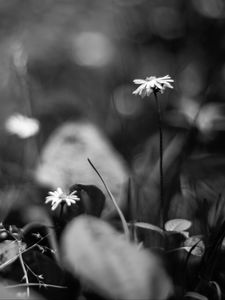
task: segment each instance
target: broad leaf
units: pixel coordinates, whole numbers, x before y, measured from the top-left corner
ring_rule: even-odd
[[[79,211],[79,214],[84,213],[99,217],[101,214],[104,207],[105,201],[105,196],[101,190],[97,187],[93,185],[88,185],[76,184],[70,187],[70,192],[73,192],[75,189],[77,192],[77,194],[81,200],[76,203],[75,209]],[[73,209],[73,205],[71,208]]]
[[[184,245],[184,249],[189,252],[193,255],[201,257],[204,254],[205,248],[204,242],[202,240],[199,236],[192,236],[185,240]]]
[[[65,265],[75,276],[79,276],[82,281],[93,291],[108,298],[117,299],[166,299],[172,291],[171,281],[170,281],[157,258],[149,252],[138,248],[137,245],[131,243],[124,239],[124,236],[117,232],[107,223],[91,216],[80,216],[73,220],[66,230],[62,240],[62,246],[64,257]]]
[[[191,221],[184,219],[174,219],[167,221],[165,224],[165,230],[168,231],[174,231],[181,232],[186,230],[190,228],[192,224]]]

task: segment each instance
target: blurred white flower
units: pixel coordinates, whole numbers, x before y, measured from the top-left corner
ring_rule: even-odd
[[[140,85],[134,92],[133,90],[133,94],[143,96],[141,97],[150,96],[151,93],[160,91],[162,93],[164,92],[166,88],[170,88],[173,89],[173,86],[170,84],[175,81],[168,75],[167,75],[163,77],[158,77],[158,78],[154,76],[148,77],[145,78],[147,79],[135,79],[133,82]]]
[[[71,204],[73,204],[77,203],[75,202],[80,200],[80,198],[76,195],[77,191],[73,191],[72,193],[68,194],[64,193],[61,188],[58,187],[56,191],[52,192],[52,191],[49,192],[49,196],[46,197],[46,201],[45,202],[46,204],[50,202],[51,202],[51,209],[54,210],[58,207],[58,205],[64,202],[65,203],[69,206],[71,206]]]
[[[40,126],[39,121],[33,118],[30,118],[26,116],[24,116],[20,114],[13,114],[6,120],[5,124],[5,128],[9,133],[14,134],[24,139],[28,138],[38,133]]]

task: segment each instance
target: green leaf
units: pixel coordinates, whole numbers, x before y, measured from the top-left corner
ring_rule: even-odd
[[[172,231],[181,232],[186,230],[190,228],[192,224],[192,222],[188,220],[184,219],[174,219],[167,221],[165,224],[165,230],[168,231]]]
[[[161,265],[160,261],[150,252],[142,249],[138,249],[138,245],[128,242],[123,235],[118,232],[107,223],[91,216],[86,216],[82,215],[74,219],[68,226],[62,238],[62,247],[65,265],[73,274],[81,279],[87,287],[98,294],[108,298],[119,299],[165,299],[171,294],[172,290],[171,282]]]

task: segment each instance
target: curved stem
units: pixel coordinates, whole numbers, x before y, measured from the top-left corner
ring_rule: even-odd
[[[90,164],[101,180],[107,192],[115,207],[121,220],[122,225],[123,227],[124,233],[128,241],[130,239],[130,235],[128,226],[124,216],[121,210],[116,202],[115,198],[114,197],[110,191],[104,180],[101,175],[93,164],[90,160],[89,158],[87,159]]]
[[[164,186],[163,167],[163,139],[162,124],[161,111],[160,104],[158,99],[157,92],[154,92],[155,100],[157,108],[158,121],[159,133],[159,143],[160,161],[160,167],[159,165],[160,171],[160,197],[161,207],[160,218],[160,222],[161,228],[164,228],[164,216]]]

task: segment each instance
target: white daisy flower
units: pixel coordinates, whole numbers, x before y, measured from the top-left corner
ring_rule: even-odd
[[[149,96],[154,92],[159,92],[163,93],[167,87],[173,89],[173,86],[170,84],[175,81],[168,75],[167,75],[163,77],[158,77],[158,78],[154,76],[146,77],[146,79],[135,79],[133,82],[140,85],[134,92],[133,90],[133,94],[143,96],[141,97]]]
[[[50,202],[51,202],[51,210],[55,210],[58,206],[60,204],[64,202],[68,206],[70,206],[80,200],[80,198],[76,195],[77,191],[73,191],[72,193],[68,194],[64,193],[61,188],[58,187],[56,191],[52,192],[51,190],[48,194],[50,195],[46,197],[46,201],[45,202],[46,204]]]
[[[29,138],[30,137],[34,135],[38,132],[40,128],[39,121],[33,118],[30,118],[26,116],[17,113],[12,115],[6,120],[5,124],[5,128],[9,133],[14,134],[18,136],[23,139]]]

